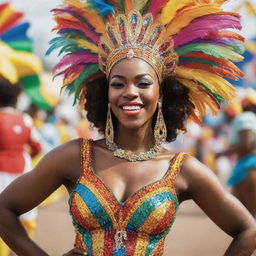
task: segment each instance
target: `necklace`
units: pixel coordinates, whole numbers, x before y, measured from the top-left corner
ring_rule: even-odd
[[[161,149],[160,145],[156,144],[148,151],[144,152],[136,153],[131,152],[133,151],[126,150],[119,148],[118,147],[114,142],[110,143],[107,143],[108,149],[112,151],[113,151],[114,156],[118,157],[119,158],[125,159],[131,162],[142,161],[150,160],[151,159],[155,158],[157,154],[160,150]]]

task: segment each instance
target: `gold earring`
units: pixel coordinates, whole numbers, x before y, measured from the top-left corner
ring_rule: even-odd
[[[161,102],[158,102],[158,110],[157,117],[154,129],[154,136],[156,144],[158,145],[164,142],[165,142],[167,135],[167,131],[162,111],[162,106]]]
[[[114,146],[114,130],[112,120],[110,105],[110,103],[108,103],[108,108],[106,124],[105,131],[106,145],[107,143],[108,148],[112,149]]]

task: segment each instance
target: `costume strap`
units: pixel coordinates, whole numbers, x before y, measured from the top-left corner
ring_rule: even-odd
[[[189,155],[186,153],[180,152],[176,154],[175,155],[171,161],[170,166],[171,164],[172,171],[170,173],[170,177],[172,181],[174,181],[178,175],[181,169],[182,165],[184,161]]]
[[[82,176],[86,173],[88,169],[91,165],[91,156],[90,158],[92,147],[92,140],[85,138],[81,138],[81,142],[80,146],[81,152],[81,160]]]

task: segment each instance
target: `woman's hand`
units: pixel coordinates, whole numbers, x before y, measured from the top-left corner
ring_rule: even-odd
[[[84,255],[82,256],[87,255],[89,254],[85,251],[86,250],[81,249],[73,248],[75,249],[73,249],[66,253],[61,256],[79,256]]]

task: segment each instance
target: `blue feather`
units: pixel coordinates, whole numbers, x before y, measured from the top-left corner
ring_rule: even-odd
[[[100,0],[89,0],[87,1],[89,5],[88,7],[91,9],[96,10],[99,15],[104,18],[109,14],[114,14],[114,10],[113,6],[110,5],[105,2],[106,1]]]

